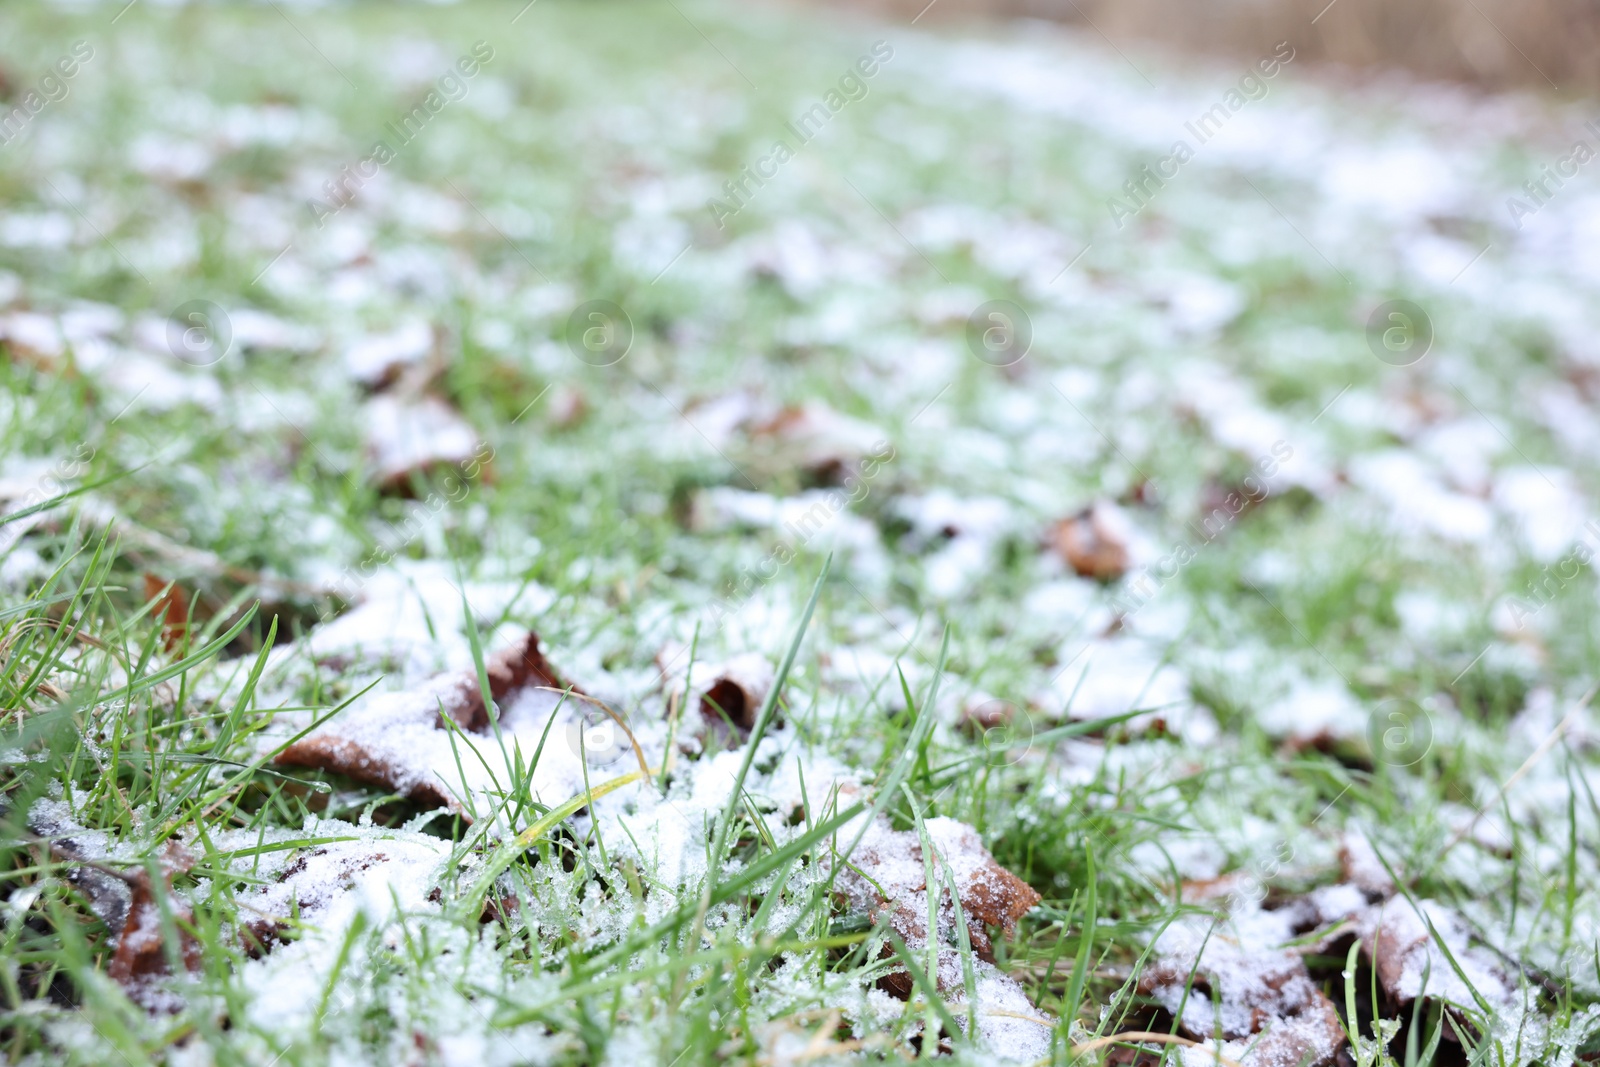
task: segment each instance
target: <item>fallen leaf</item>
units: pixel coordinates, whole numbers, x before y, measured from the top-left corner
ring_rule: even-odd
[[[975,1012],[980,1037],[992,1052],[1018,1062],[1033,1062],[1047,1056],[1054,1023],[1034,1007],[1020,984],[994,966],[993,946],[986,927],[997,927],[1010,936],[1020,918],[1041,901],[1040,895],[1021,879],[996,862],[972,827],[946,816],[925,820],[924,827],[937,858],[933,867],[939,880],[937,927],[933,934],[938,950],[938,965],[933,980],[964,1028],[967,998],[955,903],[959,902],[974,955]],[[886,919],[920,966],[929,943],[926,868],[920,835],[915,830],[895,831],[882,816],[873,823],[835,879],[835,889],[851,912],[865,912],[873,922]],[[908,972],[897,969],[880,980],[880,987],[904,1000],[910,998],[915,986]],[[956,892],[952,901],[949,885],[953,880]]]
[[[260,955],[287,940],[297,928],[316,928],[325,934],[345,929],[361,908],[413,912],[439,903],[438,876],[451,851],[449,842],[418,833],[387,831],[380,837],[366,837],[353,841],[334,841],[303,850],[269,883],[237,895],[240,910],[251,917],[241,927],[241,937],[251,955]]]
[[[344,351],[343,360],[345,371],[352,380],[370,391],[382,391],[413,370],[424,369],[432,356],[436,358],[441,335],[440,330],[421,319],[415,319],[404,323],[389,333],[363,336]]]
[[[717,448],[738,451],[741,467],[761,482],[798,470],[811,485],[841,485],[861,471],[869,461],[886,462],[894,456],[886,433],[877,426],[840,413],[819,400],[808,400],[798,405],[779,405],[748,390],[700,400],[689,405],[695,428]]]
[[[928,906],[925,862],[920,838],[915,830],[894,831],[882,817],[872,826],[834,883],[853,911],[864,911],[874,922],[884,916],[910,947],[926,946]],[[975,954],[992,963],[994,950],[984,926],[999,927],[1008,935],[1014,932],[1017,921],[1042,899],[1034,889],[994,860],[972,827],[948,817],[936,817],[923,824],[938,857],[936,871],[950,868]],[[957,920],[948,887],[941,887],[937,931],[940,942],[954,952]]]
[[[1442,1001],[1452,1006],[1450,1037],[1466,1022],[1459,1009],[1478,1010],[1477,992],[1495,1011],[1515,1007],[1518,989],[1510,967],[1492,950],[1476,942],[1461,914],[1433,900],[1413,902],[1400,893],[1367,837],[1354,829],[1343,836],[1340,853],[1345,880],[1264,906],[1246,890],[1259,887],[1242,872],[1183,886],[1185,902],[1219,905],[1216,916],[1187,916],[1173,923],[1158,937],[1152,962],[1140,976],[1140,988],[1177,1016],[1184,1033],[1204,1042],[1220,1032],[1225,1040],[1218,1054],[1248,1067],[1309,1067],[1329,1063],[1346,1042],[1334,1006],[1312,981],[1301,956],[1323,952],[1352,933],[1375,972],[1388,1018],[1398,1019],[1417,998]],[[1463,981],[1439,946],[1441,940],[1467,979]]]
[[[1126,516],[1118,506],[1108,501],[1098,501],[1076,514],[1057,522],[1051,531],[1051,541],[1058,554],[1079,576],[1102,581],[1112,581],[1123,576],[1128,570],[1131,560],[1130,550],[1131,528]]]
[[[772,449],[790,464],[804,472],[814,484],[838,485],[859,468],[865,458],[887,440],[887,435],[875,426],[840,413],[820,401],[810,400],[801,405],[785,407],[770,416],[751,420],[746,427],[747,436],[754,447]]]
[[[149,872],[140,870],[131,877],[131,899],[125,922],[115,941],[113,953],[106,974],[124,988],[131,1000],[153,1012],[177,1012],[184,1002],[163,980],[171,975],[171,962],[162,925],[162,903]],[[199,971],[202,962],[199,942],[190,931],[194,921],[191,910],[170,892],[172,875],[193,865],[193,858],[174,843],[169,846],[159,865],[162,884],[160,895],[164,900],[179,939],[177,954],[185,971]]]
[[[373,695],[340,712],[331,722],[285,748],[275,759],[279,765],[327,770],[388,789],[420,803],[448,808],[470,821],[496,805],[511,786],[514,747],[520,750],[524,764],[531,762],[548,723],[551,730],[527,783],[535,800],[557,803],[583,787],[585,745],[581,690],[572,687],[573,698],[563,697],[566,685],[541,653],[537,636],[531,634],[486,659],[490,694],[499,709],[498,726],[504,747],[497,741],[475,671],[443,673],[412,689]]]
[[[774,679],[773,667],[767,659],[758,653],[746,653],[718,665],[712,665],[702,670],[697,665],[695,673],[701,677],[711,676],[704,685],[691,684],[690,689],[697,697],[697,706],[704,724],[714,731],[727,732],[727,724],[730,720],[742,738],[748,736],[755,724],[755,719],[772,686]]]
[[[153,574],[145,573],[143,578],[145,598],[156,602],[151,614],[153,621],[160,625],[164,650],[169,653],[182,644],[186,638],[192,609],[188,593],[176,582],[168,582]]]
[[[1443,1000],[1453,1006],[1479,1011],[1478,996],[1496,1010],[1515,1005],[1518,987],[1506,965],[1496,953],[1477,943],[1462,915],[1433,900],[1413,901],[1398,895],[1368,909],[1357,923],[1363,950],[1373,964],[1381,987],[1400,1009],[1419,998]],[[1444,950],[1456,961],[1453,967]]]
[[[1344,833],[1340,842],[1339,857],[1345,881],[1366,893],[1371,901],[1375,902],[1394,893],[1396,889],[1392,876],[1383,864],[1369,839],[1361,832],[1352,830]]]
[[[588,415],[590,408],[589,402],[584,392],[577,386],[564,384],[553,387],[546,405],[546,420],[554,426],[563,429],[570,429],[581,423]]]
[[[113,938],[123,931],[132,903],[132,883],[129,877],[100,864],[106,853],[104,847],[92,839],[106,836],[77,823],[65,814],[65,805],[58,802],[37,802],[29,812],[28,828],[45,842],[53,858],[69,865],[67,880],[84,893],[92,911],[105,923]]]
[[[1282,946],[1293,938],[1293,916],[1246,905],[1225,916],[1184,916],[1167,927],[1156,940],[1152,959],[1139,977],[1140,989],[1173,1014],[1186,1034],[1203,1042],[1223,1038],[1218,1055],[1247,1067],[1322,1067],[1333,1062],[1346,1041],[1333,1003],[1313,981],[1299,952]]]
[[[387,394],[370,398],[363,407],[366,450],[373,467],[375,480],[382,491],[403,494],[410,491],[413,476],[453,469],[459,479],[477,474],[480,439],[474,428],[443,401],[431,395],[405,400]]]

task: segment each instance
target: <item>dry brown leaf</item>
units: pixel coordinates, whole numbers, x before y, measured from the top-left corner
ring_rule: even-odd
[[[662,675],[662,685],[669,698],[669,714],[674,714],[680,699],[687,693],[689,706],[699,712],[680,719],[678,734],[691,750],[697,739],[715,736],[727,747],[742,743],[754,727],[755,719],[773,684],[775,672],[770,661],[759,653],[744,653],[718,663],[695,662],[690,668],[687,647],[669,643],[655,658]]]
[[[1292,917],[1246,905],[1225,919],[1185,915],[1158,936],[1152,960],[1140,976],[1140,988],[1178,1018],[1181,1029],[1192,1038],[1207,1042],[1219,1034],[1224,1040],[1217,1054],[1247,1067],[1319,1067],[1333,1063],[1345,1040],[1335,1006],[1314,983],[1298,951],[1279,946],[1292,939]]]
[[[131,877],[131,902],[107,969],[108,976],[122,986],[132,1000],[151,1011],[177,1012],[182,1006],[182,999],[161,981],[172,974],[167,942],[162,923],[162,902],[148,872],[140,871]],[[191,932],[193,921],[192,911],[170,893],[172,875],[193,865],[193,859],[178,845],[170,844],[160,863],[162,886],[161,894],[178,935],[178,957],[187,972],[197,971],[201,965],[200,944]]]
[[[187,636],[192,607],[189,595],[177,582],[170,583],[151,573],[143,575],[145,599],[157,601],[150,617],[160,626],[164,651],[169,653],[181,645]]]
[[[940,987],[951,977],[960,985],[958,958],[953,955],[957,929],[954,905],[943,880],[946,865],[953,877],[974,952],[984,960],[993,962],[993,948],[985,927],[999,927],[1008,935],[1014,932],[1017,921],[1042,899],[1030,885],[997,863],[971,827],[945,816],[926,820],[925,828],[938,858],[934,867],[940,880],[938,938],[942,947],[951,950],[954,975],[947,975],[941,963]],[[863,911],[874,921],[884,916],[910,947],[924,946],[928,943],[926,867],[920,838],[915,830],[894,831],[882,817],[869,830],[834,884],[852,910]]]
[[[458,478],[475,476],[482,467],[480,438],[472,426],[444,401],[428,395],[407,399],[385,394],[372,397],[363,407],[366,451],[374,469],[375,480],[383,491],[404,494],[410,490],[413,476],[453,470]]]
[[[747,425],[746,432],[753,446],[773,448],[818,484],[838,484],[859,467],[867,455],[886,441],[886,435],[876,427],[840,413],[823,403],[812,400],[798,406],[785,407],[769,417],[753,420]]]
[[[1102,581],[1112,581],[1123,576],[1130,566],[1130,526],[1120,508],[1108,501],[1098,501],[1077,514],[1057,522],[1051,531],[1051,542],[1055,550],[1079,576]]]
[[[704,671],[697,667],[694,673],[701,677],[709,675],[709,681],[702,686],[691,685],[692,691],[698,694],[697,706],[705,725],[712,730],[726,735],[728,722],[732,722],[742,738],[747,737],[755,724],[755,718],[772,687],[774,672],[771,663],[758,653],[747,653],[731,659],[722,664],[707,667]]]
[[[553,386],[546,404],[546,419],[552,425],[561,429],[570,429],[581,423],[587,416],[590,410],[590,404],[584,392],[577,386],[565,384]]]
[[[531,783],[536,795],[544,791],[546,803],[562,800],[582,786],[584,741],[576,699],[564,700],[562,691],[568,688],[540,651],[537,635],[533,633],[486,659],[490,695],[500,708],[499,725],[506,749],[496,743],[475,671],[442,674],[415,689],[378,695],[341,712],[331,722],[285,748],[276,758],[277,764],[334,771],[429,805],[448,807],[467,818],[473,817],[466,793],[483,794],[508,786],[511,744],[520,744],[525,762],[531,759],[550,716],[560,708],[570,713],[552,729]],[[454,733],[445,726],[445,716],[460,730]]]

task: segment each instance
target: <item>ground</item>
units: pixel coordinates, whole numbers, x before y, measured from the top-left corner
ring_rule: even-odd
[[[951,29],[800,10],[547,1],[436,6],[6,5],[0,55],[10,94],[0,150],[0,496],[0,709],[5,731],[0,1034],[9,1060],[34,1063],[773,1063],[946,1053],[975,1062],[1131,1062],[1134,1031],[1148,1061],[1565,1063],[1600,1050],[1600,825],[1593,502],[1600,490],[1600,200],[1586,184],[1596,141],[1583,106],[1309,69],[1293,50],[1206,64],[1032,23]],[[1333,1042],[1272,1046],[1325,1008]]]

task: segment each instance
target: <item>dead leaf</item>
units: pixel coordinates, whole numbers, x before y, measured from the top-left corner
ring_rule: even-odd
[[[478,458],[483,447],[479,435],[456,411],[439,398],[427,395],[405,400],[387,394],[373,397],[363,406],[366,451],[375,471],[375,480],[382,491],[403,494],[410,492],[413,477],[432,473],[453,474],[461,482],[479,473],[484,463]]]
[[[0,316],[0,340],[4,342],[13,362],[50,374],[61,373],[69,365],[66,360],[66,344],[58,322],[54,317],[31,311],[14,311],[4,316]]]
[[[419,833],[392,831],[383,837],[331,842],[302,851],[269,883],[238,894],[240,910],[251,917],[241,926],[240,935],[248,952],[257,957],[289,939],[296,926],[340,928],[368,901],[379,900],[407,913],[436,907],[442,899],[437,877],[450,852],[449,842]]]
[[[537,635],[531,632],[511,646],[486,658],[490,695],[500,709],[499,726],[505,749],[496,740],[475,671],[442,674],[413,689],[376,695],[339,713],[334,720],[288,747],[276,757],[277,764],[327,770],[388,789],[420,803],[446,807],[470,820],[474,815],[471,798],[486,800],[509,786],[511,746],[520,746],[524,763],[530,762],[552,714],[559,708],[567,713],[553,724],[532,777],[531,789],[547,803],[559,801],[582,787],[585,748],[579,698],[565,699],[562,692],[568,688],[540,651]],[[458,729],[447,729],[446,718]]]
[[[444,337],[442,328],[414,318],[388,333],[364,336],[351,345],[343,354],[344,369],[351,379],[369,391],[380,392],[408,378],[407,384],[427,384],[443,367],[440,350]]]
[[[1376,902],[1394,893],[1396,889],[1394,881],[1367,837],[1358,831],[1347,831],[1341,838],[1339,856],[1345,881],[1355,886],[1368,895],[1369,900]]]
[[[839,412],[819,400],[808,400],[798,405],[779,405],[749,390],[695,401],[689,406],[696,427],[716,448],[739,452],[740,467],[761,482],[798,471],[810,485],[843,485],[859,474],[870,479],[878,464],[892,460],[894,453],[887,434],[879,427]]]
[[[1152,960],[1139,977],[1140,988],[1178,1018],[1181,1029],[1192,1038],[1208,1042],[1220,1034],[1225,1041],[1217,1053],[1246,1067],[1275,1067],[1280,1064],[1319,1067],[1332,1063],[1345,1042],[1337,1010],[1313,981],[1298,951],[1281,946],[1293,937],[1290,917],[1247,905],[1224,917],[1186,915],[1168,926],[1157,939]]]
[[[1241,872],[1183,887],[1185,902],[1218,905],[1216,916],[1188,916],[1172,924],[1157,939],[1153,961],[1140,977],[1140,988],[1176,1015],[1184,1032],[1203,1042],[1219,1031],[1227,1041],[1220,1053],[1244,1065],[1303,1064],[1308,1067],[1329,1062],[1345,1042],[1333,1004],[1312,982],[1301,956],[1327,952],[1335,942],[1353,932],[1385,995],[1385,1009],[1397,1017],[1417,998],[1437,999],[1460,1008],[1477,1010],[1476,990],[1495,1010],[1515,1006],[1517,991],[1512,968],[1489,948],[1476,942],[1462,915],[1435,901],[1412,902],[1399,892],[1368,839],[1356,830],[1344,834],[1340,851],[1345,880],[1263,907],[1248,891],[1259,887]],[[1438,945],[1441,940],[1466,976],[1465,983]],[[1460,1011],[1451,1010],[1451,1027],[1465,1025]],[[1194,975],[1187,998],[1182,992]]]
[[[546,407],[546,419],[554,426],[561,429],[570,429],[581,423],[588,415],[590,407],[586,394],[576,385],[561,384],[552,388]]]
[[[926,867],[920,838],[915,830],[896,831],[880,816],[837,877],[835,887],[852,910],[866,913],[874,922],[884,916],[912,949],[928,944]],[[950,870],[975,954],[992,963],[993,947],[985,927],[998,927],[1008,935],[1014,933],[1018,920],[1042,900],[1034,889],[994,860],[972,827],[944,816],[927,820],[924,825],[938,858],[934,868],[942,880],[946,866]],[[961,985],[955,911],[947,886],[940,884],[937,936],[943,952],[950,951],[951,973],[941,962],[940,988],[950,982]]]
[[[152,611],[152,619],[160,625],[164,650],[169,653],[182,644],[186,638],[192,609],[190,598],[184,588],[175,582],[170,583],[153,574],[146,572],[143,579],[146,601],[155,600],[156,604]]]
[[[836,485],[861,466],[866,456],[886,441],[887,435],[875,426],[842,414],[820,401],[810,400],[801,405],[785,407],[767,417],[753,420],[745,427],[752,446],[770,448],[780,453],[815,484]]]
[[[1098,501],[1075,515],[1057,522],[1051,531],[1051,541],[1055,550],[1079,576],[1106,582],[1122,577],[1128,570],[1131,560],[1129,548],[1131,528],[1123,511],[1110,501]]]
[[[705,724],[714,730],[726,731],[729,720],[744,738],[754,728],[756,716],[770,691],[774,678],[772,664],[759,653],[747,653],[707,669],[703,673],[711,675],[709,682],[702,687],[694,687],[698,693],[698,707]]]
[[[1398,895],[1370,908],[1357,922],[1363,951],[1372,963],[1383,991],[1402,1009],[1418,998],[1442,1000],[1468,1010],[1480,1010],[1475,993],[1496,1010],[1516,1004],[1517,984],[1502,958],[1477,942],[1461,914],[1433,900],[1412,901]],[[1441,941],[1465,977],[1464,981],[1439,945]]]
[[[36,803],[29,814],[28,829],[43,839],[53,859],[71,865],[66,878],[85,895],[93,912],[102,920],[114,938],[123,931],[132,903],[132,880],[121,872],[100,864],[93,858],[104,853],[92,841],[93,837],[103,836],[75,822],[64,814],[64,804]]]
[[[167,942],[162,927],[162,902],[148,871],[138,871],[131,878],[131,899],[125,922],[115,942],[113,954],[107,968],[107,975],[122,986],[132,1000],[153,1012],[177,1012],[183,1005],[181,998],[161,981],[172,974]],[[194,859],[184,850],[173,842],[161,859],[162,898],[178,934],[178,955],[185,971],[199,971],[202,962],[199,942],[190,931],[194,922],[191,910],[170,892],[172,875],[193,866]]]

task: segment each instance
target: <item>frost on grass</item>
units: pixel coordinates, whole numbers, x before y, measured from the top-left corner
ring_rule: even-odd
[[[761,123],[697,64],[628,64],[586,9],[570,25],[596,48],[507,48],[401,166],[388,167],[323,227],[304,226],[305,190],[350,161],[356,119],[292,29],[254,34],[265,62],[204,70],[160,61],[172,47],[215,54],[234,17],[176,23],[135,4],[106,45],[145,55],[147,78],[82,80],[1,163],[18,196],[1,229],[0,341],[13,375],[0,407],[12,430],[0,493],[11,509],[64,481],[72,441],[96,448],[81,480],[121,474],[86,499],[0,527],[0,585],[29,595],[77,550],[72,523],[110,529],[139,555],[70,619],[71,597],[4,616],[5,671],[27,676],[48,637],[51,685],[14,703],[29,717],[63,695],[91,715],[73,791],[117,831],[48,833],[72,903],[124,931],[150,827],[198,776],[260,758],[346,698],[374,687],[303,741],[369,784],[318,797],[264,768],[174,832],[201,861],[173,890],[234,947],[256,922],[261,958],[158,980],[204,1017],[237,980],[221,1038],[195,1027],[180,1056],[345,1063],[641,1060],[673,1042],[657,1021],[704,1017],[716,1048],[743,983],[678,984],[619,966],[592,1022],[568,1011],[567,964],[693,902],[710,875],[705,844],[730,806],[740,829],[726,872],[793,838],[846,787],[865,788],[926,684],[941,608],[957,634],[929,748],[930,767],[960,768],[953,791],[924,799],[1028,855],[1058,909],[1081,892],[1078,841],[1114,814],[1129,851],[1097,851],[1107,930],[1132,930],[1165,905],[1129,888],[1168,870],[1215,879],[1269,827],[1375,807],[1391,836],[1467,835],[1431,870],[1395,886],[1372,853],[1339,882],[1264,908],[1235,907],[1195,952],[1226,992],[1230,1059],[1319,1035],[1287,943],[1325,928],[1367,945],[1385,999],[1446,1000],[1464,1043],[1490,1003],[1510,1061],[1526,996],[1558,1020],[1527,968],[1593,999],[1593,716],[1573,720],[1537,771],[1495,792],[1564,720],[1547,703],[1593,662],[1585,527],[1599,447],[1592,200],[1566,191],[1513,233],[1491,217],[1531,168],[1518,141],[1537,109],[1527,100],[1464,101],[1437,86],[1337,95],[1279,80],[1111,242],[1057,224],[1104,211],[1103,180],[1160,154],[1215,87],[1177,72],[1154,92],[1103,56],[1032,25],[1014,42],[892,36],[908,85],[872,85],[884,129],[845,122],[742,212],[727,242],[685,244],[729,165],[724,147]],[[529,685],[498,693],[499,723],[478,720],[467,614],[495,650],[536,624],[586,690],[625,710],[650,763],[676,742],[667,774],[565,819],[544,856],[508,870],[520,907],[453,917],[447,901],[507,795],[560,801],[582,789],[575,733],[601,726],[576,694],[555,718],[530,784],[510,779],[543,739],[552,695]],[[175,597],[124,627],[143,572],[184,580],[231,571],[246,600],[292,576],[351,609],[274,652],[235,733],[224,727],[252,662],[234,650],[108,710],[95,697],[129,682],[146,636],[158,670]],[[809,949],[749,970],[748,1029],[775,1058],[830,1050],[841,1029],[889,1054],[919,1033],[918,1010],[870,984],[895,966],[872,946],[853,970]],[[824,547],[838,549],[825,611],[736,798],[747,721],[766,683],[732,668],[745,655],[770,656]],[[811,915],[803,903],[832,873],[812,862],[706,914],[708,936],[749,949]],[[126,295],[128,268],[227,306],[234,349],[207,368],[174,357],[164,306]],[[504,478],[435,507],[350,495],[343,467],[358,447],[390,495],[489,440]],[[626,297],[637,335],[626,361],[602,375],[573,362],[566,318],[596,283]],[[1407,371],[1366,357],[1367,294],[1421,303],[1451,341]],[[1363,769],[1373,700],[1409,693],[1434,712],[1434,754],[1416,766]],[[1004,291],[1026,306],[1037,343],[1003,374],[974,363],[962,337],[974,307]],[[1022,990],[981,958],[987,931],[973,900],[974,981],[993,1047],[1041,1036]],[[422,87],[451,59],[437,46],[336,47],[355,82]],[[397,791],[477,819],[456,846],[355,822]],[[742,590],[701,634],[703,670],[657,683],[649,659],[732,574]],[[958,1021],[969,992],[941,892],[934,978]],[[928,919],[914,840],[904,887],[860,905],[904,926]],[[1040,985],[1063,1030],[1119,1003],[1098,965],[1079,1004],[1058,1005],[1053,976]],[[52,898],[27,861],[4,902],[26,940]],[[7,1005],[22,1055],[51,1056],[43,998]],[[941,151],[974,137],[1027,149],[1029,182],[977,155]],[[497,1002],[562,1005],[553,1021],[496,1033]],[[833,66],[840,50],[797,15],[783,45]],[[517,63],[575,91],[516,109]],[[366,40],[366,15],[328,8],[308,36]],[[1038,969],[1059,931],[1041,921],[1012,958]],[[1568,1063],[1595,1048],[1576,1021],[1549,1062]],[[1024,746],[1029,729],[1078,721],[1083,736]],[[130,975],[152,928],[141,905],[124,955]],[[74,628],[119,651],[102,675]],[[122,169],[103,149],[132,128],[138,143]],[[1192,804],[1169,804],[1197,768],[1209,779]],[[1332,854],[1296,837],[1306,878]],[[1234,983],[1226,939],[1263,980]],[[110,1014],[85,1000],[83,1049]],[[550,145],[557,165],[527,169],[527,144]],[[147,1018],[147,1049],[177,1020]],[[450,580],[461,569],[513,583]]]

